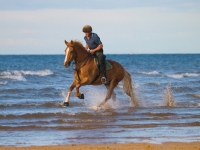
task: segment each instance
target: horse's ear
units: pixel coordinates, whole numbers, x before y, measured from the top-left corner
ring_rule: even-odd
[[[71,45],[74,45],[74,43],[72,39],[71,41]]]
[[[66,40],[64,41],[67,46],[67,44],[68,42]]]

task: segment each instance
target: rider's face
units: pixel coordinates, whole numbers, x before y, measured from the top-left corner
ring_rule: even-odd
[[[89,32],[84,32],[86,37],[90,37],[91,35],[91,33]]]

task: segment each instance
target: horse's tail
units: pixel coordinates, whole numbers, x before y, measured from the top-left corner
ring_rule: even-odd
[[[132,84],[132,81],[131,76],[124,68],[124,72],[125,74],[123,80],[122,79],[123,85],[123,89],[126,94],[131,97],[131,101],[135,106],[139,106],[139,104],[134,92],[134,88]]]

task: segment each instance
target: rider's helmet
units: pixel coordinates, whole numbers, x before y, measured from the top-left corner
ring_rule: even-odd
[[[85,25],[82,30],[84,32],[92,32],[92,27],[89,25]]]

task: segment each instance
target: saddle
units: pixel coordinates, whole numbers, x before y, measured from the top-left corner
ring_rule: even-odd
[[[112,69],[112,65],[106,60],[105,59],[106,66],[106,70],[108,70]],[[95,56],[94,58],[94,62],[98,70],[99,68],[100,70],[100,65],[98,64],[98,60]]]

